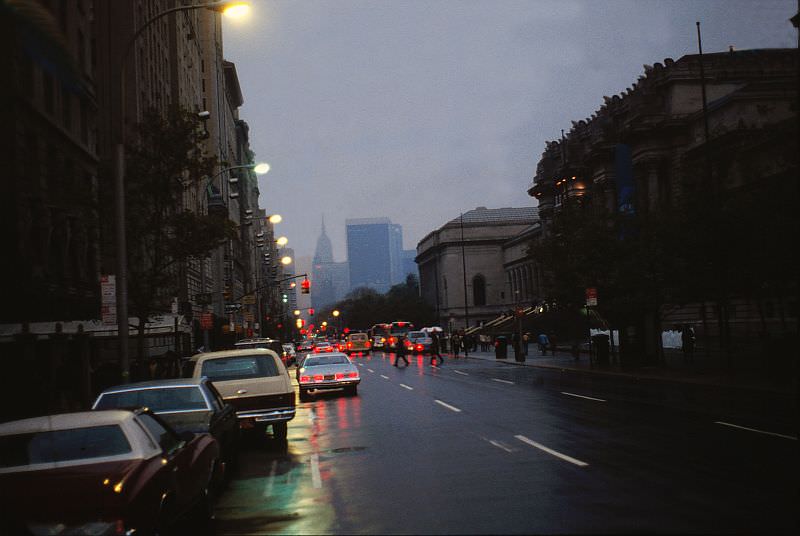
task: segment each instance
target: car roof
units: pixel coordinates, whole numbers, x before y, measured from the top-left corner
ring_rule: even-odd
[[[201,353],[193,355],[190,359],[192,361],[208,360],[209,359],[231,357],[246,356],[263,354],[264,355],[270,355],[274,357],[278,357],[273,350],[262,348],[250,348],[246,349],[242,349],[208,352]]]
[[[198,386],[208,380],[203,377],[199,378],[186,378],[172,379],[156,380],[132,383],[113,386],[105,389],[100,393],[103,394],[114,392],[121,392],[148,389],[176,387],[189,387]]]
[[[32,433],[55,430],[62,430],[115,424],[120,425],[133,420],[135,414],[128,410],[112,409],[114,410],[88,411],[42,416],[9,422],[0,424],[0,435],[8,435],[26,433]]]

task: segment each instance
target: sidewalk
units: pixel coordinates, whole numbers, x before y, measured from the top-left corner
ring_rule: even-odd
[[[583,354],[576,360],[571,352],[557,351],[554,356],[550,351],[543,357],[535,346],[531,345],[530,352],[524,362],[514,361],[513,352],[509,347],[509,357],[505,359],[496,359],[493,350],[488,352],[469,352],[469,359],[474,359],[550,370],[579,375],[588,375],[622,380],[645,381],[714,387],[745,391],[769,393],[796,398],[797,391],[796,378],[784,376],[768,376],[765,372],[743,371],[729,372],[719,367],[706,367],[686,365],[678,355],[667,355],[664,364],[626,368],[621,368],[618,362],[602,366],[590,363],[589,355]],[[447,353],[448,360],[454,360],[451,353]],[[465,357],[462,351],[459,360]]]

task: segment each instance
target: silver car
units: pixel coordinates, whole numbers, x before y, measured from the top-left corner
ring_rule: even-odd
[[[356,396],[360,377],[358,369],[344,353],[325,353],[323,354],[309,354],[302,363],[297,372],[299,388],[299,399],[306,402],[309,398],[309,391],[316,391],[334,389],[343,389],[348,394]]]

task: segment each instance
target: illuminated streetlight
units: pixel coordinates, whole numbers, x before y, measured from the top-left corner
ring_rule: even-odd
[[[281,247],[286,246],[284,245],[288,244],[288,238],[284,236],[280,236],[276,241],[276,244]]]
[[[281,258],[281,263],[284,265],[288,265],[292,263],[292,258],[289,256],[285,256]]]
[[[282,216],[278,214],[274,214],[267,217],[267,218],[270,223],[275,224],[280,223],[282,220]]]
[[[248,2],[240,1],[234,2],[225,2],[221,7],[221,12],[226,16],[233,19],[240,18],[248,14],[250,10],[250,6]]]
[[[265,174],[271,170],[270,165],[267,163],[260,163],[256,165],[255,165],[253,169],[253,171],[257,174],[261,175]]]
[[[299,316],[301,313],[302,312],[298,309],[297,309],[293,311],[293,313],[295,316]]]
[[[332,314],[334,317],[338,317],[340,315],[340,311],[336,310],[334,310],[333,309]]]

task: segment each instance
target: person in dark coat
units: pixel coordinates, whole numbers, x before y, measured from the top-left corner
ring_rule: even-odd
[[[451,336],[451,350],[453,354],[453,357],[458,358],[459,356],[459,352],[461,344],[461,339],[457,333],[453,333]]]
[[[406,348],[405,344],[406,338],[404,335],[399,335],[397,341],[395,352],[395,361],[394,366],[397,367],[399,366],[399,361],[401,358],[405,361],[405,365],[408,366],[409,362],[406,356]]]
[[[681,331],[682,350],[684,355],[684,361],[687,365],[693,363],[694,359],[694,348],[696,339],[694,330],[690,325],[685,325]]]
[[[431,366],[435,365],[434,364],[434,358],[438,359],[438,364],[440,365],[444,362],[440,352],[440,340],[438,335],[434,330],[430,335],[432,341],[430,349],[431,356],[430,361]]]
[[[523,360],[522,358],[521,351],[520,338],[518,333],[514,332],[512,335],[512,344],[514,352],[514,356],[515,360],[519,362]]]

